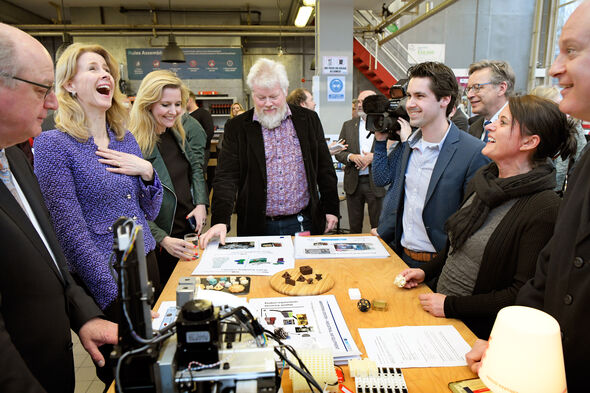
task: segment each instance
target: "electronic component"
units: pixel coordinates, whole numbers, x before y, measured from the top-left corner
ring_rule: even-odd
[[[361,377],[359,376],[355,377],[356,391],[358,393],[389,392],[394,393],[408,393],[406,383],[401,369],[393,367],[379,367],[377,375],[369,377]]]

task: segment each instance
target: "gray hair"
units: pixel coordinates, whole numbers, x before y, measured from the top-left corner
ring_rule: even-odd
[[[252,92],[254,85],[261,87],[270,88],[274,87],[278,83],[283,92],[287,97],[289,84],[287,73],[283,64],[266,58],[259,58],[250,69],[246,82]]]
[[[515,74],[512,68],[508,62],[500,60],[481,60],[470,65],[468,73],[469,77],[473,73],[480,70],[488,68],[491,72],[491,83],[498,84],[505,81],[507,85],[506,92],[507,97],[514,95]]]
[[[11,77],[17,73],[18,69],[16,58],[16,53],[14,41],[6,31],[0,29],[0,76],[1,76],[0,80],[3,85],[9,88],[13,88],[15,85],[15,81]]]

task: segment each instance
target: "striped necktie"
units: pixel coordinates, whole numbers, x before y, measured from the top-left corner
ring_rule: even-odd
[[[486,143],[488,142],[488,132],[485,128],[487,125],[491,124],[491,121],[487,120],[484,122],[484,136],[483,140],[485,144]]]
[[[24,207],[16,189],[15,184],[14,184],[8,161],[6,157],[5,151],[3,148],[0,152],[0,178],[24,211]]]

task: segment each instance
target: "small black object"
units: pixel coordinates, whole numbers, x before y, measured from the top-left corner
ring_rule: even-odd
[[[288,332],[284,329],[280,327],[279,328],[275,328],[274,333],[279,339],[284,340],[288,338],[289,336]]]
[[[358,309],[362,312],[367,312],[371,308],[371,304],[369,300],[362,298],[358,301],[357,305]]]

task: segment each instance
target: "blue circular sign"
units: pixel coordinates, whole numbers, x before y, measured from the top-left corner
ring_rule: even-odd
[[[330,81],[330,89],[334,92],[338,93],[338,92],[342,91],[343,87],[343,84],[341,80],[339,79],[334,79]]]

